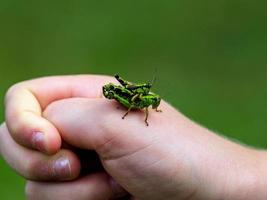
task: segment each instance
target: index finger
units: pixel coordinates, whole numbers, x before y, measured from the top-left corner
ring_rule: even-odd
[[[10,88],[6,94],[5,101],[6,110],[5,114],[7,127],[15,141],[24,146],[36,149],[49,154],[52,154],[58,151],[61,145],[61,139],[59,133],[53,124],[47,120],[42,116],[42,112],[51,102],[62,99],[75,97],[102,98],[102,86],[107,83],[112,81],[112,77],[97,75],[75,75],[73,76],[57,76],[34,79],[16,84]]]

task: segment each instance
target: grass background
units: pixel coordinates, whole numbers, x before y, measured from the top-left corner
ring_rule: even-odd
[[[188,116],[211,129],[250,145],[263,148],[267,148],[267,109],[266,105],[267,95],[267,1],[261,0],[204,0],[200,1],[182,0],[169,0],[165,1],[155,0],[116,0],[112,1],[82,0],[35,1],[31,0],[0,0],[0,99],[3,99],[5,92],[12,84],[27,79],[50,75],[87,73],[110,74],[118,73],[129,80],[136,81],[150,81],[156,72],[157,80],[154,90]],[[18,199],[24,199],[24,181],[4,163],[0,157],[0,196],[1,200]],[[4,107],[0,106],[0,121],[4,120]]]

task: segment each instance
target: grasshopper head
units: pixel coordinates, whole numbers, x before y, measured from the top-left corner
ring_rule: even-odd
[[[114,97],[114,91],[115,87],[114,84],[110,83],[106,85],[105,85],[102,87],[103,93],[104,96],[109,99],[113,99]]]

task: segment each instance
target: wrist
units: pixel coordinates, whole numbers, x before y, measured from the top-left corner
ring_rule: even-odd
[[[256,152],[255,161],[254,165],[255,165],[256,182],[253,188],[254,188],[254,194],[255,200],[260,199],[258,200],[263,200],[267,199],[267,159],[267,151],[263,150],[253,150]]]
[[[234,194],[233,199],[240,200],[266,200],[267,198],[267,189],[266,191],[267,185],[267,151],[249,149],[248,154],[243,157],[242,159],[247,160],[246,165],[242,166],[238,166],[237,176],[236,183],[233,183],[234,185],[233,189],[236,190],[232,193]]]

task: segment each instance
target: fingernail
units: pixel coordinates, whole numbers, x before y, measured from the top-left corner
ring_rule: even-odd
[[[71,170],[70,163],[69,159],[61,157],[60,159],[59,157],[59,159],[55,161],[53,169],[54,169],[54,174],[55,176],[60,178],[61,179],[65,179],[70,177],[71,175]]]
[[[32,141],[33,147],[39,150],[40,151],[45,152],[44,137],[44,133],[40,132],[34,132],[33,134]]]

